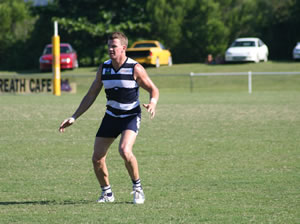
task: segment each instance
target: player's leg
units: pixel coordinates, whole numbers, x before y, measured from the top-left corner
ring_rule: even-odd
[[[122,132],[122,134],[119,146],[119,151],[125,163],[125,165],[131,178],[133,185],[133,203],[136,204],[143,204],[145,200],[145,198],[140,179],[139,175],[138,164],[137,160],[135,156],[132,151],[132,149],[136,139],[137,133],[131,130],[126,130]]]
[[[133,146],[135,142],[137,134],[134,131],[130,130],[124,130],[122,134],[119,145],[119,152],[125,163],[125,166],[128,171],[129,175],[130,176],[132,180],[138,180],[139,178],[138,164],[137,160],[132,151]]]
[[[95,174],[100,185],[102,190],[102,193],[98,200],[98,202],[112,202],[114,201],[114,197],[111,190],[109,180],[108,169],[107,171],[106,160],[107,152],[109,147],[113,142],[115,138],[110,138],[96,137],[95,139],[94,148],[94,152],[92,158],[94,169]]]
[[[105,186],[109,185],[108,170],[107,171],[106,161],[106,157],[108,149],[113,142],[115,138],[110,138],[96,137],[95,139],[93,157],[92,155],[92,160],[94,168],[95,174],[99,183],[101,186]]]

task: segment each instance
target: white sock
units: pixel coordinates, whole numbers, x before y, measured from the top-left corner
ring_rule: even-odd
[[[101,186],[102,191],[108,193],[112,193],[111,186],[109,185],[107,186]]]
[[[138,189],[142,190],[142,187],[140,179],[136,180],[137,181],[132,180],[133,185],[133,189]]]

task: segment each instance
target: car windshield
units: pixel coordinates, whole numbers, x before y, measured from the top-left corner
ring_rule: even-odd
[[[139,43],[135,45],[134,48],[145,48],[154,47],[158,47],[153,43]]]
[[[160,43],[160,47],[163,49],[167,49],[164,47],[165,46]]]
[[[255,42],[253,41],[236,41],[230,46],[233,47],[255,47]]]
[[[67,46],[60,46],[60,53],[70,53],[71,51],[71,49]],[[52,47],[48,47],[45,49],[43,54],[52,54]]]

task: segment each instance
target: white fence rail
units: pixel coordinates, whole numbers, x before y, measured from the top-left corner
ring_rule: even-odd
[[[252,75],[300,75],[300,72],[255,72],[249,71],[247,72],[240,72],[222,73],[195,73],[191,72],[190,75],[190,87],[191,93],[193,90],[193,77],[196,76],[242,76],[247,75],[248,77],[248,91],[250,95],[252,92]]]

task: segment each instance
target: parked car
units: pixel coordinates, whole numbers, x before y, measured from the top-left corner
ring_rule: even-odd
[[[66,43],[61,43],[60,46],[60,63],[61,69],[73,69],[78,67],[78,60],[76,51],[74,50],[70,44]],[[43,71],[51,70],[52,68],[52,44],[48,44],[44,49],[42,55],[39,59],[40,66],[40,70]]]
[[[250,37],[248,38],[240,38],[236,39],[226,51],[225,56],[225,61],[228,62],[235,62],[252,61],[257,63],[260,61],[264,61],[264,62],[268,61],[268,55],[269,53],[268,48],[263,41],[258,38]]]
[[[158,67],[161,65],[167,65],[171,66],[172,64],[172,59],[171,52],[164,47],[159,41],[153,40],[141,40],[143,41],[138,41],[133,43],[131,47],[127,49],[126,54],[129,57],[135,60],[141,64],[152,65],[156,65],[154,66]]]
[[[300,42],[298,42],[294,48],[293,51],[293,59],[296,60],[300,60]]]

